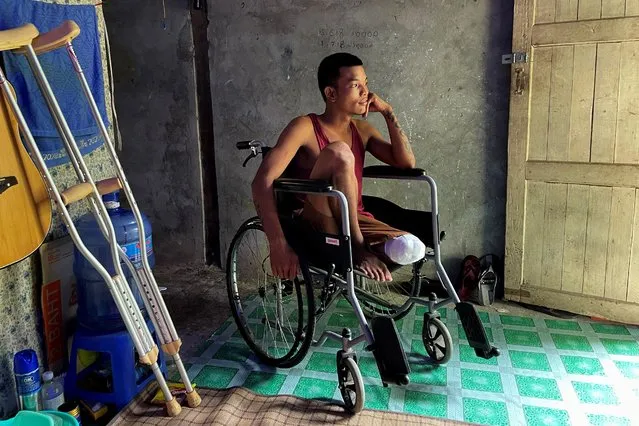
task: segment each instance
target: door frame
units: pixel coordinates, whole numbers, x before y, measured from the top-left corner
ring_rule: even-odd
[[[530,64],[532,59],[531,36],[534,17],[534,0],[514,0],[512,51],[526,53],[527,58],[526,62],[516,62],[512,64],[511,74],[507,160],[508,161],[507,174],[506,228],[505,237],[504,284],[504,296],[505,300],[521,301],[521,284],[523,277],[523,259],[524,219],[526,184],[525,169],[528,122],[530,103],[529,83],[530,79]]]

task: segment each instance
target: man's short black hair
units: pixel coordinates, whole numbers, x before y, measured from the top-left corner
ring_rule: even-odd
[[[356,56],[349,53],[341,52],[326,56],[321,62],[318,69],[318,85],[323,98],[326,102],[326,97],[324,93],[325,87],[335,85],[340,75],[340,67],[346,67],[359,66],[363,65],[361,59]]]

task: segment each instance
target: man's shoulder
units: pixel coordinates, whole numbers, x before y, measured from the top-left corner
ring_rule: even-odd
[[[310,117],[311,116],[307,114],[305,115],[300,115],[296,117],[295,117],[289,122],[288,126],[290,127],[301,128],[305,128],[312,127],[312,121]]]
[[[305,146],[313,133],[313,125],[311,119],[308,115],[300,115],[290,120],[280,135],[278,144],[284,142],[287,146],[292,143],[298,146]]]

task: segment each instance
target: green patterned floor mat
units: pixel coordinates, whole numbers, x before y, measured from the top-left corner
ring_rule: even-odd
[[[481,311],[480,315],[490,341],[502,351],[500,357],[487,360],[476,357],[474,351],[467,343],[462,325],[453,306],[440,310],[454,342],[452,358],[445,366],[429,365],[421,338],[424,308],[419,306],[397,324],[411,367],[410,384],[404,387],[394,386],[382,387],[373,354],[363,351],[363,343],[356,347],[366,392],[365,408],[410,413],[490,425],[639,425],[639,328],[583,321],[534,318]],[[233,321],[229,318],[200,348],[195,356],[185,360],[189,375],[198,387],[224,388],[242,386],[264,395],[288,394],[343,404],[337,383],[335,354],[341,344],[329,339],[323,347],[313,347],[298,366],[288,369],[276,369],[260,364],[241,337]],[[316,339],[326,329],[339,332],[343,326],[351,326],[357,322],[347,303],[338,303],[318,321]]]

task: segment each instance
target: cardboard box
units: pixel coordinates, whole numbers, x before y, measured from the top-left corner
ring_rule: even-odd
[[[77,310],[77,301],[76,282],[73,270],[74,245],[70,235],[44,244],[39,249],[41,257],[43,284],[41,292],[41,303],[43,314],[46,362],[47,369],[57,375],[63,372],[68,367],[68,346],[67,342],[72,332]]]

